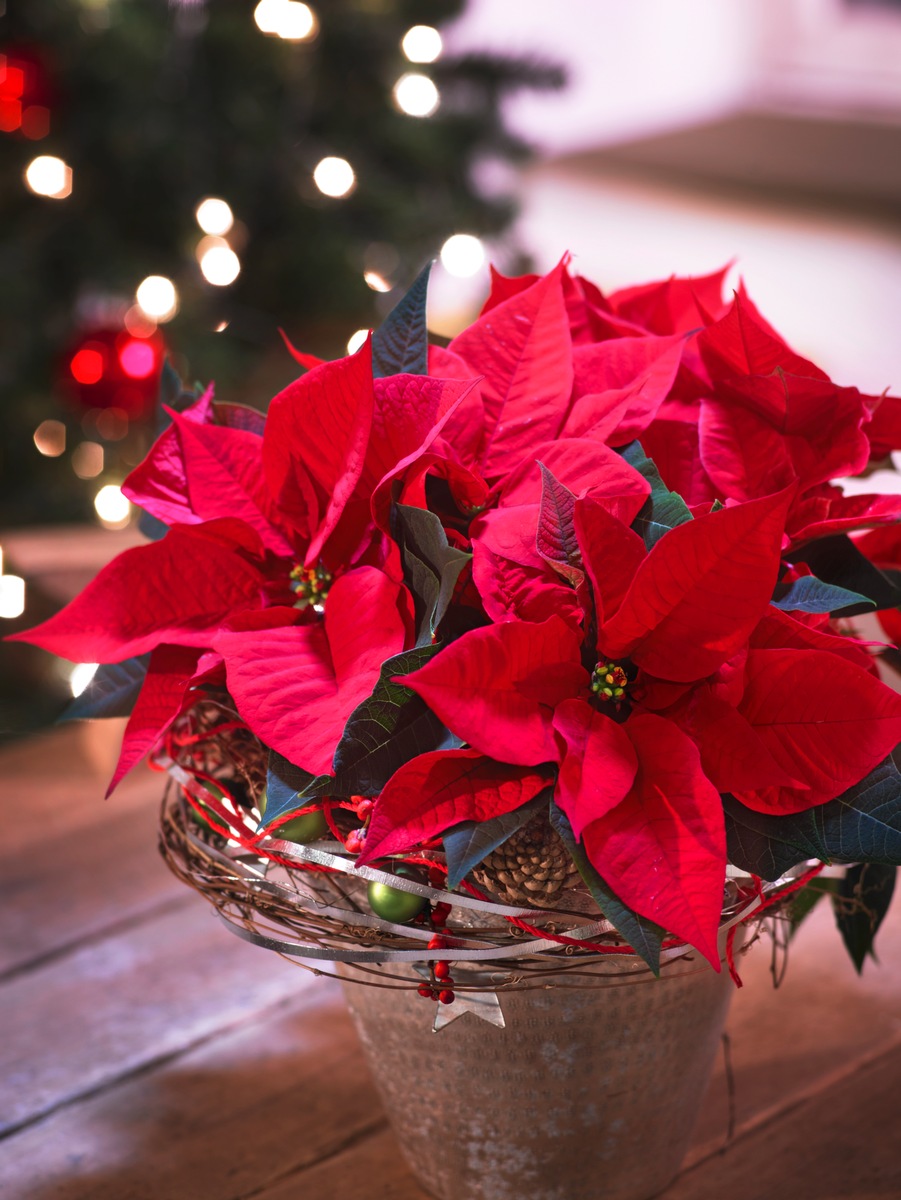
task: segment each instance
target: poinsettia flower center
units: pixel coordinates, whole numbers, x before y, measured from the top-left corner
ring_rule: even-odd
[[[600,661],[594,667],[590,681],[590,690],[601,702],[614,704],[618,708],[626,698],[626,694],[629,683],[629,678],[624,668],[614,662]]]
[[[290,587],[297,597],[294,607],[302,610],[311,606],[316,613],[323,613],[328,593],[333,581],[333,576],[320,563],[314,567],[295,566],[290,573]]]

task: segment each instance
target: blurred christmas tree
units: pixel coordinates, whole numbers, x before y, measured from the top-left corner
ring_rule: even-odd
[[[329,0],[313,8],[291,0],[34,0],[0,2],[0,171],[7,185],[0,196],[0,392],[5,430],[0,445],[0,501],[6,525],[85,518],[100,484],[119,481],[146,449],[162,357],[168,351],[185,377],[215,378],[220,397],[262,402],[293,375],[289,358],[275,355],[279,325],[304,349],[328,356],[343,352],[349,331],[374,324],[394,285],[405,284],[452,233],[497,237],[515,214],[510,196],[483,195],[474,182],[496,165],[521,161],[529,148],[504,128],[499,101],[513,88],[560,86],[560,71],[532,62],[488,56],[442,57],[435,29],[415,26],[425,10],[437,26],[461,14],[464,0]],[[511,246],[505,267],[521,267]]]

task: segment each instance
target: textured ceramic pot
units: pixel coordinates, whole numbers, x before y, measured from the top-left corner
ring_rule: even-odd
[[[645,1200],[667,1186],[683,1160],[718,1047],[734,987],[726,970],[718,974],[695,955],[666,965],[660,978],[603,963],[603,976],[590,981],[562,976],[554,988],[499,993],[505,1028],[498,1028],[470,1012],[432,1033],[435,1006],[414,993],[345,983],[344,990],[375,1080],[408,1164],[426,1190],[441,1200]],[[413,979],[409,968],[391,968],[394,973]]]

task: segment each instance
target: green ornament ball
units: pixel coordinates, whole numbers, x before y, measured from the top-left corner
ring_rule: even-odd
[[[301,844],[312,842],[321,838],[328,832],[328,825],[324,814],[319,810],[312,810],[289,820],[283,824],[271,830],[272,836]]]
[[[404,923],[413,920],[423,909],[427,902],[425,897],[398,889],[379,882],[370,882],[368,886],[368,899],[373,913],[385,920],[397,923]],[[416,868],[401,864],[394,868],[394,874],[421,883],[425,882],[420,872]]]

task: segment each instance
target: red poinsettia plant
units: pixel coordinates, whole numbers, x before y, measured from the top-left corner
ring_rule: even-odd
[[[208,688],[226,688],[242,721],[270,751],[268,802],[259,832],[273,834],[301,813],[353,798],[364,823],[346,838],[359,866],[444,844],[451,888],[542,805],[607,917],[652,962],[665,932],[690,943],[718,967],[717,936],[727,862],[769,881],[806,859],[854,864],[843,886],[871,899],[863,925],[846,916],[846,939],[860,960],[885,909],[901,854],[901,696],[879,679],[876,656],[892,649],[854,636],[853,616],[879,609],[889,638],[901,623],[901,496],[845,495],[835,479],[860,473],[901,444],[901,401],[839,385],[784,343],[741,288],[724,301],[723,274],[669,280],[604,295],[563,261],[544,277],[492,278],[491,295],[477,320],[446,346],[428,345],[425,317],[427,270],[358,353],[328,363],[294,352],[305,371],[261,412],[201,396],[178,412],[123,489],[165,535],[118,556],[65,610],[21,637],[73,660],[105,663],[72,715],[131,712],[111,789]]]

